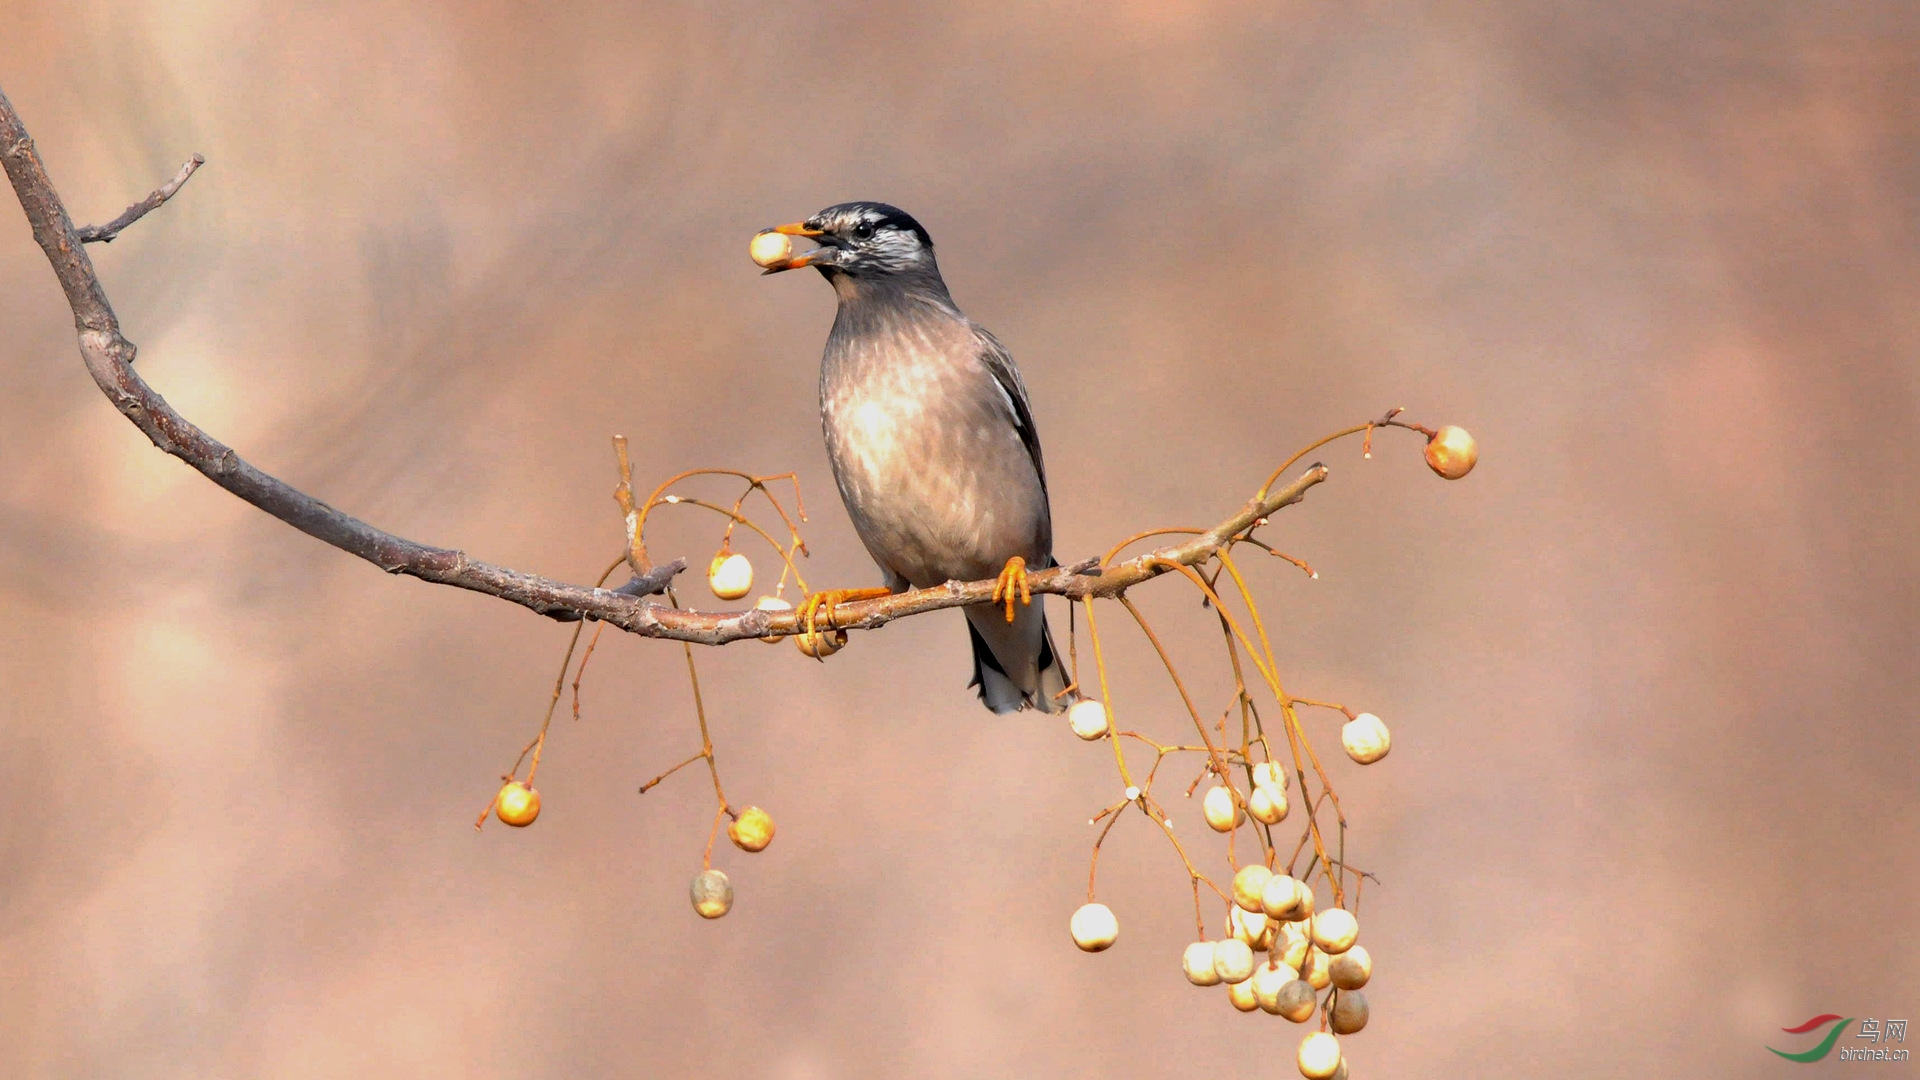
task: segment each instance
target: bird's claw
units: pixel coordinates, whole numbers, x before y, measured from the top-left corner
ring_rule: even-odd
[[[1018,556],[1010,558],[997,579],[991,601],[998,604],[1004,600],[1006,621],[1011,623],[1016,620],[1015,606],[1016,596],[1021,605],[1031,605],[1031,596],[1025,558]]]
[[[891,590],[883,588],[857,588],[825,590],[810,594],[806,597],[796,615],[797,623],[802,626],[806,635],[814,637],[817,631],[818,617],[822,608],[826,609],[829,628],[837,629],[832,608],[841,603],[891,595]]]

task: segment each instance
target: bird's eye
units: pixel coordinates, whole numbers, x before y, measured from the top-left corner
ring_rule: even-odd
[[[870,238],[873,234],[874,228],[871,224],[863,222],[855,226],[852,231],[852,235],[857,239],[864,240]]]

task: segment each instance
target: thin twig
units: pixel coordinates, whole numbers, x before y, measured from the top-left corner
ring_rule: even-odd
[[[109,243],[123,230],[170,199],[205,162],[203,155],[194,153],[172,179],[138,202],[131,205],[117,217],[105,225],[88,225],[75,230],[82,243]]]

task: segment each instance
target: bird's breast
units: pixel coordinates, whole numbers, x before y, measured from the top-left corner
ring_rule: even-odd
[[[1037,562],[1049,554],[1050,531],[1045,494],[1036,469],[1017,431],[1004,393],[978,358],[978,345],[968,325],[952,327],[910,325],[831,338],[822,371],[822,418],[829,456],[843,500],[865,545],[883,567],[918,587],[991,576],[1014,554]]]

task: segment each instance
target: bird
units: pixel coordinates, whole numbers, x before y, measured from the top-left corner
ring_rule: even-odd
[[[996,578],[995,603],[964,608],[972,646],[973,680],[983,704],[997,715],[1032,708],[1049,714],[1067,709],[1068,679],[1047,627],[1044,604],[1034,605],[1027,589],[1026,570],[1053,566],[1052,525],[1042,451],[1027,390],[1012,356],[997,338],[958,309],[942,277],[929,231],[907,212],[883,202],[855,201],[829,206],[803,221],[765,231],[812,239],[818,247],[765,264],[767,274],[812,266],[832,285],[838,308],[824,347],[819,386],[822,429],[836,485],[858,536],[882,572],[885,588],[828,590],[808,597],[803,619],[836,603],[960,581]]]

